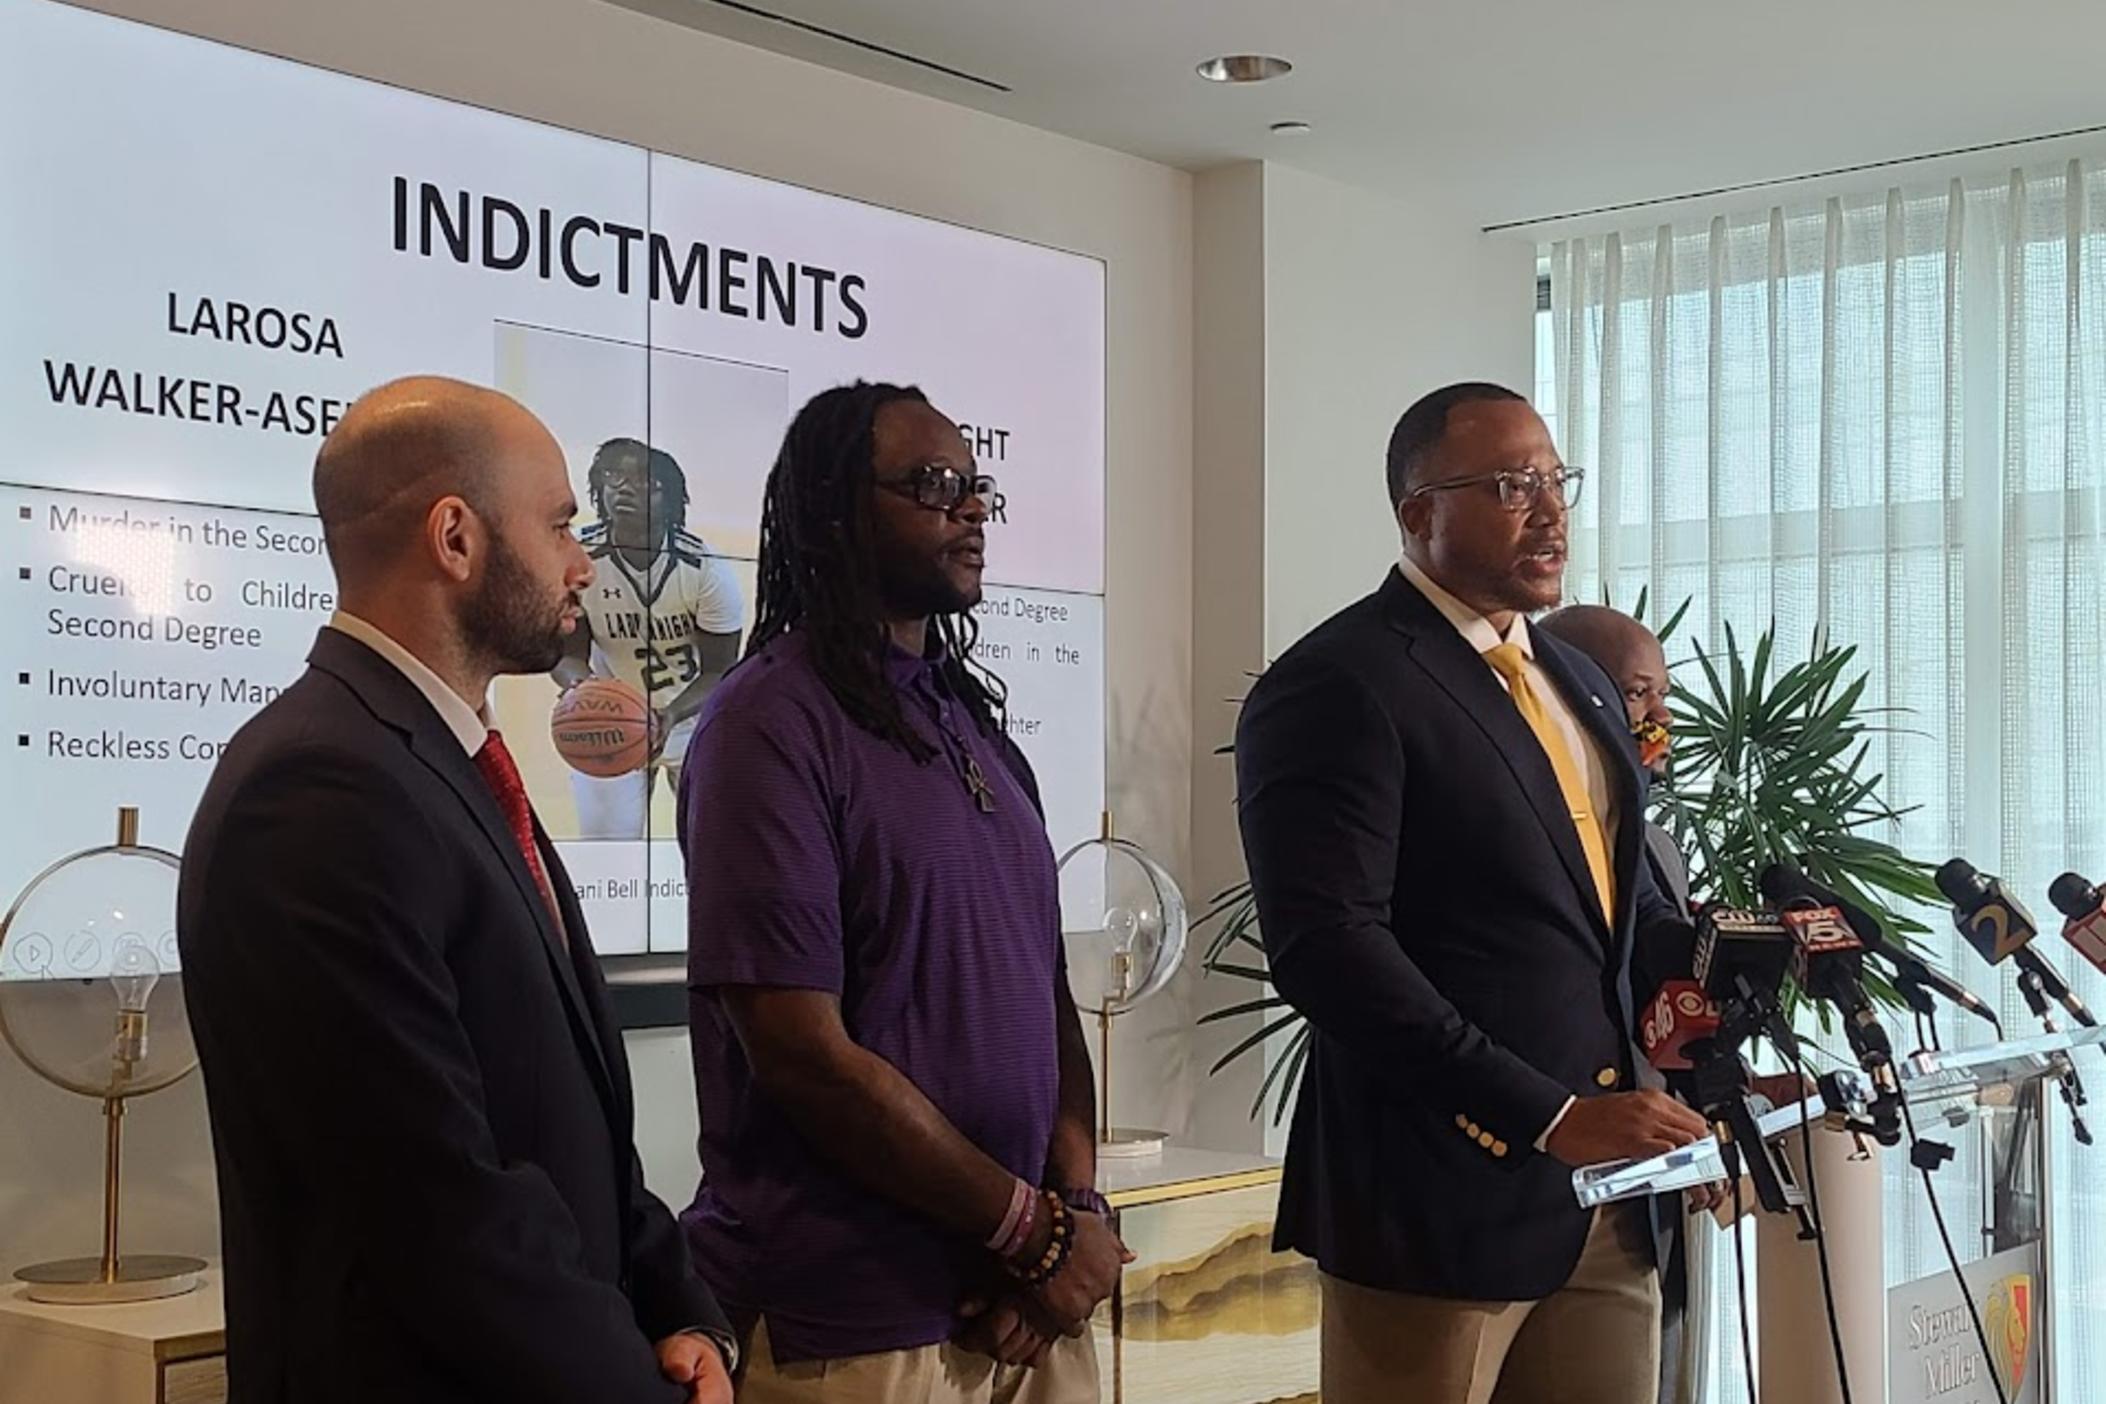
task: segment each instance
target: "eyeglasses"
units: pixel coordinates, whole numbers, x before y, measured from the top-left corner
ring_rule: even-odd
[[[997,493],[996,481],[990,474],[964,473],[946,465],[926,464],[898,478],[874,480],[877,486],[911,499],[924,509],[955,513],[968,498],[976,497],[990,503]]]
[[[1496,484],[1500,502],[1507,511],[1516,513],[1533,510],[1546,490],[1561,507],[1570,508],[1579,502],[1585,478],[1585,469],[1567,466],[1547,475],[1532,469],[1512,470],[1424,485],[1407,494],[1406,501],[1435,492],[1490,483]]]

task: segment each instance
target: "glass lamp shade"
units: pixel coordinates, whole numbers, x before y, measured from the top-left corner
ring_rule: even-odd
[[[164,1088],[191,1072],[197,1061],[182,995],[175,923],[178,864],[174,855],[155,848],[121,845],[87,850],[54,864],[32,881],[0,922],[0,1034],[29,1067],[47,1080],[76,1093],[100,1099],[136,1096]]]

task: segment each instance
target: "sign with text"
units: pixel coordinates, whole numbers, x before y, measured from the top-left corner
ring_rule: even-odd
[[[315,448],[361,392],[406,373],[439,373],[508,391],[547,422],[568,462],[597,576],[586,597],[590,670],[654,715],[665,744],[633,771],[609,778],[551,739],[558,684],[548,676],[501,679],[489,700],[608,953],[681,951],[687,936],[672,814],[681,748],[712,683],[737,657],[753,621],[762,488],[791,415],[819,390],[859,379],[915,384],[964,431],[982,472],[993,475],[981,656],[1011,687],[1007,726],[1039,773],[1056,847],[1096,832],[1104,794],[1104,269],[1100,262],[256,54],[44,0],[0,0],[0,591],[0,743],[11,806],[0,822],[0,903],[56,858],[106,841],[119,803],[140,807],[143,842],[177,850],[215,757],[245,719],[300,675],[310,642],[338,602],[309,486]]]
[[[2042,1388],[2041,1335],[2045,1313],[2039,1247],[2034,1243],[1967,1264],[1963,1271],[1986,1337],[1986,1353],[1955,1277],[1947,1270],[1888,1290],[1889,1404],[1998,1404],[1992,1369],[2003,1382],[2011,1404],[2039,1404]]]

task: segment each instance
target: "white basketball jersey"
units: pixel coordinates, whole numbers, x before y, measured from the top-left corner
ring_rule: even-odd
[[[677,530],[670,547],[653,554],[647,570],[638,571],[627,554],[609,544],[603,523],[584,527],[579,536],[595,566],[595,580],[584,592],[583,606],[593,639],[594,671],[621,679],[642,692],[654,708],[664,708],[702,673],[699,634],[735,634],[744,628],[744,602],[728,562],[712,554],[697,536]]]

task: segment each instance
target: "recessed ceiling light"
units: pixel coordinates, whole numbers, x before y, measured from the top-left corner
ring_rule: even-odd
[[[1276,78],[1291,72],[1293,65],[1287,60],[1272,56],[1241,54],[1212,58],[1196,66],[1198,75],[1209,81],[1223,83],[1256,83]]]
[[[1281,121],[1271,124],[1270,130],[1273,134],[1281,136],[1302,136],[1310,134],[1313,129],[1309,123],[1301,121]]]

